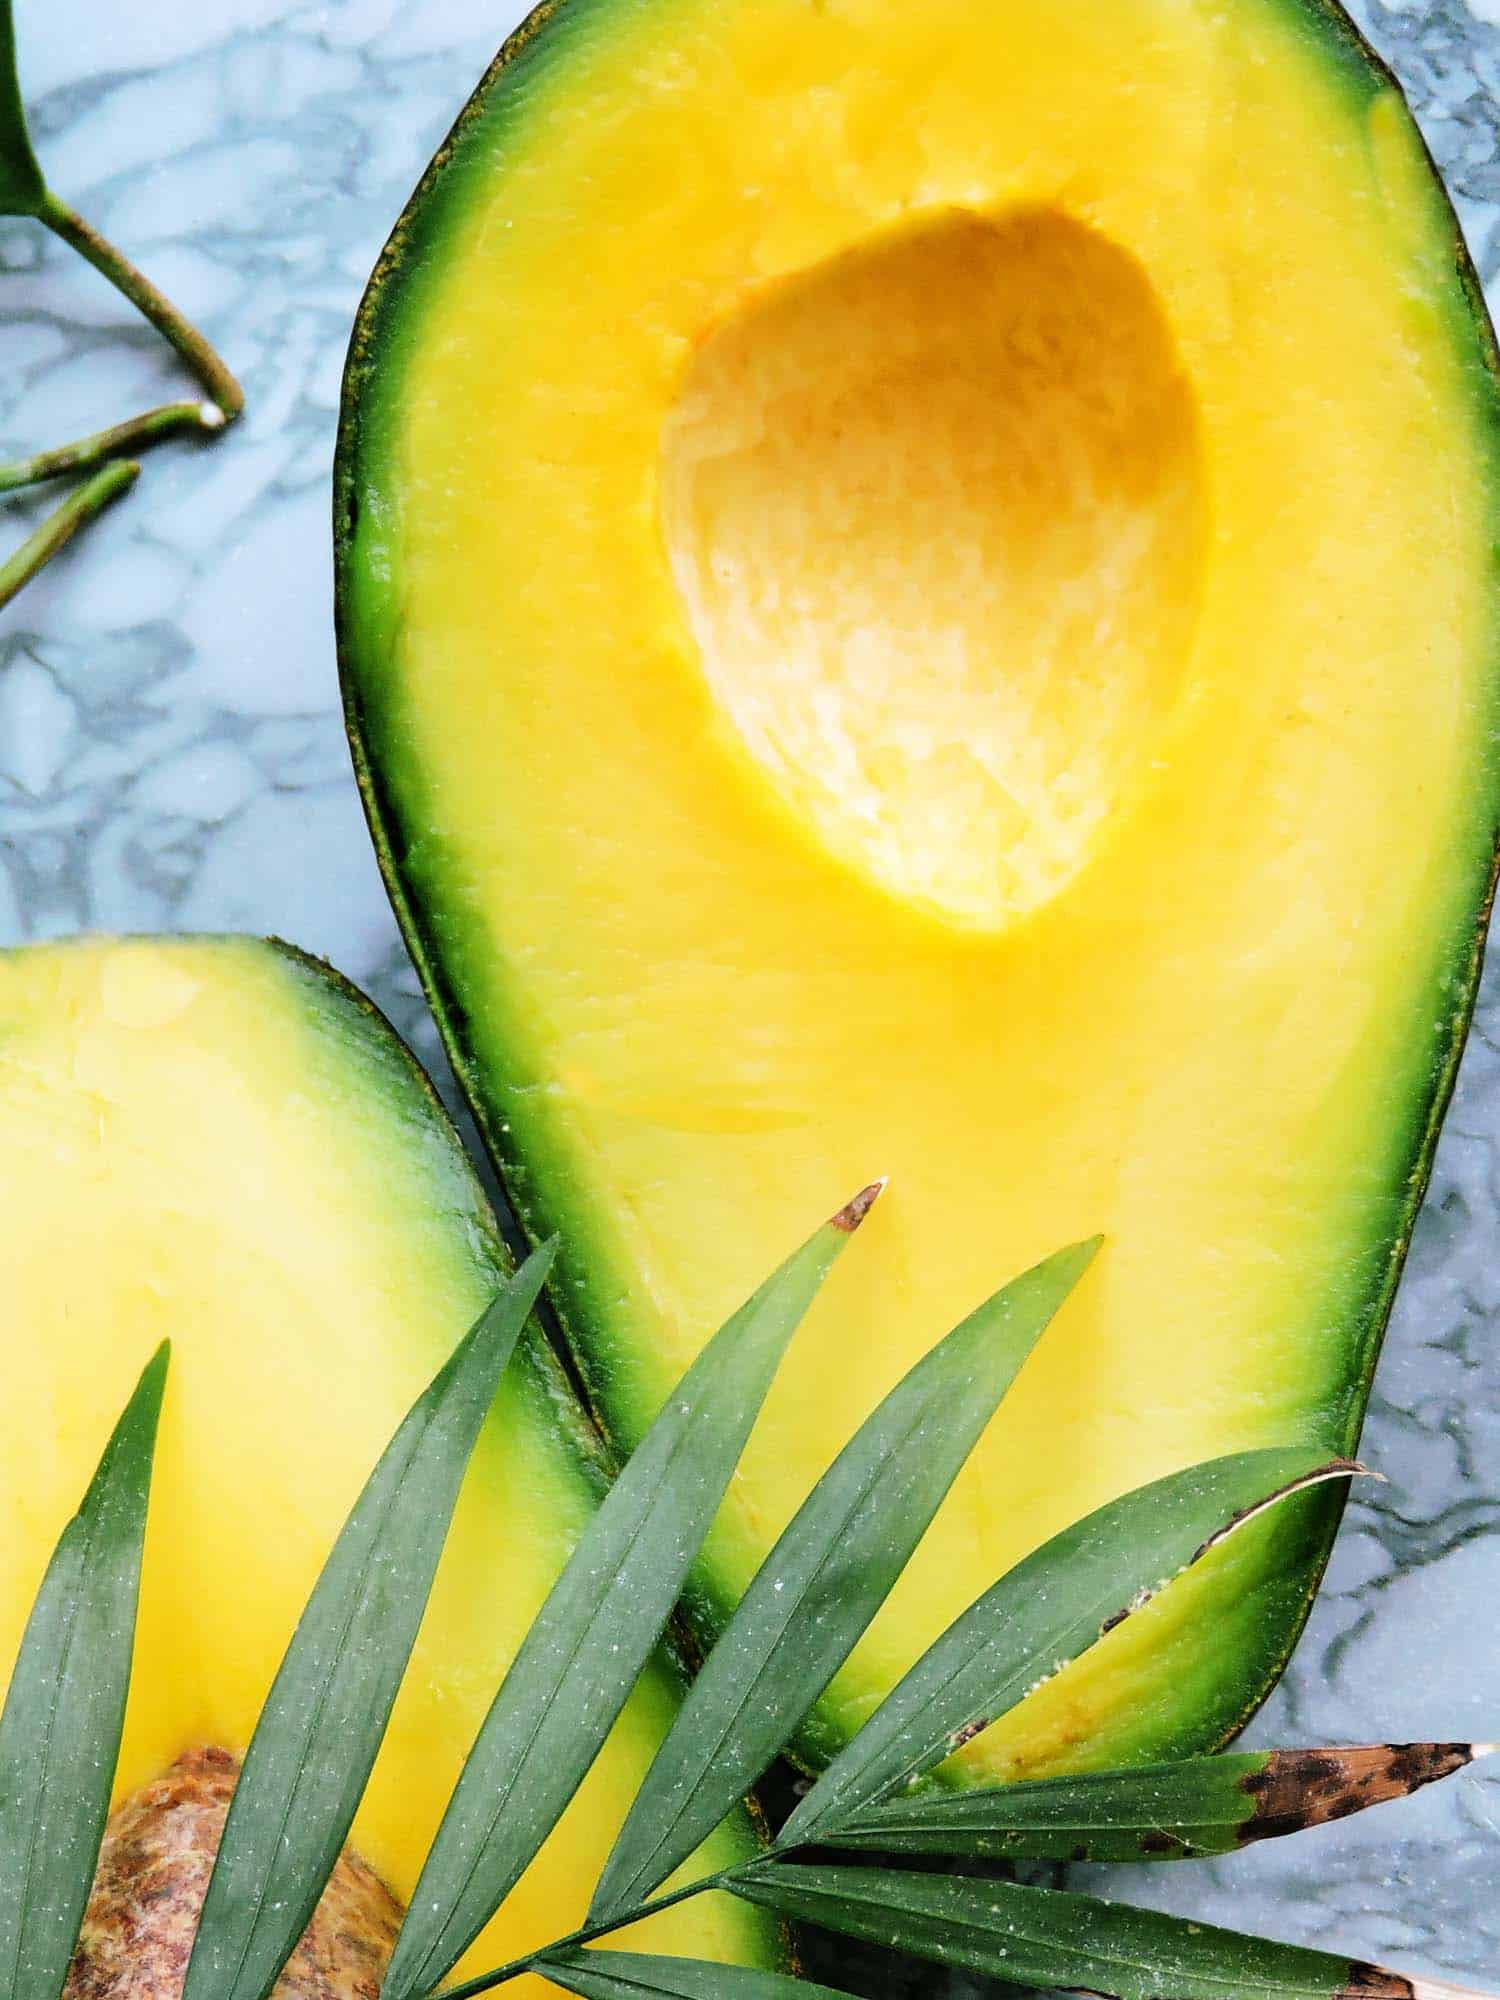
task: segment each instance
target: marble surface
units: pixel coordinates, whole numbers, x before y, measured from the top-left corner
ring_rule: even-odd
[[[519,10],[508,0],[216,0],[202,7],[175,0],[17,0],[23,75],[41,153],[56,184],[204,324],[246,383],[248,416],[218,449],[174,444],[151,455],[138,489],[0,617],[0,942],[97,929],[270,929],[328,957],[374,993],[441,1077],[441,1060],[370,855],[337,711],[330,614],[329,481],[339,375],[350,319],[368,270],[414,179]],[[1365,1740],[1374,1736],[1500,1736],[1500,969],[1489,981],[1379,1378],[1366,1452],[1390,1483],[1355,1500],[1312,1628],[1282,1689],[1254,1729],[1256,1741]],[[1212,1865],[1137,1872],[1127,1891],[1183,1911],[1500,1984],[1500,1770],[1480,1771],[1363,1822]],[[30,224],[0,222],[0,448],[49,444],[182,390],[167,351],[95,276]],[[1403,78],[1453,190],[1493,300],[1500,285],[1500,0],[1363,0],[1360,19]],[[29,510],[12,503],[0,534],[18,540]]]

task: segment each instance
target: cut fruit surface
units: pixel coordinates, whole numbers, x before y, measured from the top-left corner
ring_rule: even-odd
[[[1058,894],[1141,784],[1174,699],[1197,615],[1205,505],[1196,412],[1157,300],[1140,266],[1103,237],[1051,209],[985,219],[965,210],[880,240],[752,301],[709,334],[693,358],[663,431],[662,518],[671,563],[712,694],[786,804],[828,847],[899,898],[990,929]]]
[[[699,1574],[694,1614],[711,1634],[815,1476],[916,1355],[1006,1276],[1094,1229],[1108,1248],[1027,1369],[893,1596],[809,1725],[810,1759],[842,1742],[928,1641],[1011,1562],[1109,1497],[1200,1457],[1272,1443],[1351,1447],[1469,1010],[1492,880],[1500,786],[1500,608],[1493,531],[1500,480],[1492,341],[1451,213],[1390,77],[1323,0],[990,0],[567,0],[536,15],[483,84],[396,231],[363,305],[347,378],[339,465],[338,598],[350,728],[387,877],[464,1083],[526,1227],[565,1236],[555,1302],[603,1422],[628,1444],[714,1325],[844,1186],[885,1171],[892,1190],[818,1303],[776,1387]],[[1244,1720],[1288,1654],[1328,1547],[1339,1503],[1325,1494],[1280,1510],[966,1748],[948,1775],[1016,1774],[1205,1747]]]
[[[133,1686],[119,1777],[122,1794],[159,1777],[189,1745],[245,1746],[283,1649],[344,1516],[407,1406],[492,1296],[504,1258],[483,1197],[430,1086],[375,1010],[312,960],[249,939],[88,942],[0,953],[1,1183],[9,1224],[0,1258],[12,1319],[0,1445],[7,1471],[0,1552],[0,1657],[11,1660],[47,1556],[142,1358],[166,1335],[174,1349],[152,1498]],[[513,1362],[474,1456],[422,1634],[352,1839],[382,1879],[407,1897],[460,1767],[499,1680],[599,1491],[598,1447],[544,1343],[532,1337]],[[474,1972],[572,1929],[674,1706],[673,1677],[664,1665],[649,1672],[562,1824],[465,1963]],[[640,1927],[673,1949],[716,1958],[775,1959],[773,1934],[726,1899],[709,1897]],[[723,1859],[750,1842],[743,1824],[715,1836]]]

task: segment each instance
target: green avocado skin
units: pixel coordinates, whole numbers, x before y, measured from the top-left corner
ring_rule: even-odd
[[[334,485],[335,608],[342,695],[352,759],[384,881],[457,1079],[521,1231],[533,1243],[560,1229],[574,1244],[554,1275],[549,1298],[561,1357],[606,1441],[630,1439],[634,1416],[612,1389],[611,1330],[594,1310],[587,1268],[587,1220],[546,1199],[543,1166],[522,1150],[508,1106],[520,1077],[482,1049],[506,1046],[507,1026],[490,994],[461,898],[443,903],[444,837],[428,815],[407,753],[399,663],[399,553],[385,500],[396,462],[392,446],[407,359],[421,338],[432,276],[490,161],[522,131],[532,81],[566,59],[575,34],[618,11],[646,33],[640,0],[544,0],[502,47],[423,175],[374,267],[355,321],[342,386]],[[1218,1748],[1235,1736],[1260,1707],[1284,1671],[1323,1578],[1347,1492],[1339,1483],[1300,1496],[1244,1530],[1217,1579],[1191,1579],[1215,1641],[1193,1662],[1179,1656],[1172,1694],[1122,1722],[1108,1743],[1109,1762],[1168,1760]],[[1397,1224],[1363,1263],[1360,1307],[1349,1323],[1347,1389],[1326,1438],[1331,1453],[1355,1453],[1376,1364],[1473,1014],[1500,863],[1500,775],[1491,782],[1466,926],[1455,934],[1431,1015],[1433,1057],[1407,1106]],[[1395,77],[1335,0],[1261,0],[1291,22],[1361,103],[1388,94],[1417,136],[1430,168],[1429,195],[1451,251],[1455,284],[1446,292],[1451,336],[1463,361],[1475,423],[1500,505],[1500,350],[1457,217]],[[700,1568],[685,1599],[690,1644],[706,1651],[734,1607],[728,1584]],[[810,1716],[793,1750],[806,1769],[820,1769],[849,1737],[849,1721],[825,1705]]]
[[[515,1269],[481,1181],[431,1080],[387,1018],[369,997],[329,964],[281,940],[226,936],[198,941],[234,953],[272,956],[295,989],[314,1040],[327,1046],[332,1064],[359,1072],[366,1087],[388,1105],[400,1123],[407,1149],[420,1157],[433,1203],[469,1236],[473,1256],[502,1279]],[[523,1336],[512,1365],[524,1372],[529,1420],[552,1439],[592,1504],[606,1492],[615,1463],[555,1352],[533,1321]],[[753,1797],[715,1836],[737,1854],[750,1854],[766,1838],[765,1820]],[[759,1914],[747,1928],[756,1943],[757,1962],[773,1970],[790,1964],[788,1935],[783,1924]],[[678,1691],[687,1685],[686,1645],[672,1633],[645,1672]]]

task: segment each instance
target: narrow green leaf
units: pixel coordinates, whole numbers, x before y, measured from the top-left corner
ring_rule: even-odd
[[[1024,1360],[1095,1254],[1097,1240],[1064,1250],[1020,1277],[975,1312],[910,1371],[856,1434],[813,1490],[754,1578],[691,1689],[653,1762],[601,1877],[588,1920],[595,1923],[626,1909],[668,1877],[756,1781],[821,1694],[886,1597]]]
[[[554,1255],[551,1244],[534,1253],[504,1287],[408,1414],[361,1493],[321,1573],[272,1686],[245,1758],[210,1882],[183,1990],[183,2000],[265,2000],[311,1917],[342,1847],[378,1752],[422,1616],[463,1477],[484,1418]]]
[[[1230,1455],[1164,1478],[1108,1504],[1062,1532],[1020,1562],[947,1629],[825,1771],[785,1824],[777,1844],[782,1848],[835,1839],[844,1821],[923,1774],[1122,1622],[1212,1547],[1266,1508],[1312,1485],[1360,1470],[1346,1461],[1328,1462],[1309,1449],[1289,1448]]]
[[[47,194],[46,184],[32,146],[18,76],[12,0],[0,0],[0,214],[34,216],[41,213]]]
[[[56,1546],[29,1618],[0,1720],[0,2000],[58,2000],[76,1944],[104,1831],[118,1755],[131,1669],[142,1553],[158,1423],[169,1358],[165,1342],[140,1376],[80,1507]]]
[[[1038,1988],[1078,1988],[1123,2000],[1165,2000],[1191,1994],[1195,2000],[1347,2000],[1392,2000],[1406,1985],[1370,1984],[1397,1977],[1334,1955],[1247,1936],[1124,1904],[994,1880],[909,1873],[899,1870],[789,1866],[773,1862],[728,1882],[734,1893],[781,1915],[951,1967]]]
[[[575,1950],[548,1954],[534,1962],[534,1969],[557,1985],[588,2000],[638,2000],[641,1995],[665,1996],[665,2000],[849,2000],[848,1994],[779,1972],[713,1962],[628,1952]]]
[[[1488,1746],[1452,1742],[1241,1753],[961,1791],[934,1788],[869,1807],[840,1824],[836,1837],[839,1847],[968,1858],[1133,1862],[1192,1858],[1226,1853],[1265,1838],[1284,1836],[1397,1799],[1469,1766]]]
[[[518,1652],[476,1739],[419,1880],[383,1989],[384,2000],[407,2000],[436,1986],[478,1934],[540,1847],[595,1758],[662,1632],[731,1477],[777,1365],[833,1260],[880,1191],[869,1187],[809,1240],[715,1335],[670,1396],[584,1533]]]

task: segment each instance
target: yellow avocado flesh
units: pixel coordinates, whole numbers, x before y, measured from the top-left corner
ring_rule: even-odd
[[[47,1559],[142,1364],[163,1336],[174,1343],[152,1498],[134,1673],[117,1791],[128,1794],[195,1744],[242,1750],[298,1614],[353,1500],[404,1411],[493,1294],[502,1265],[492,1220],[435,1097],[381,1018],[313,963],[247,939],[174,943],[93,941],[0,954],[4,1291],[11,1315],[0,1439],[6,1472],[0,1539],[0,1655],[11,1661]],[[549,1359],[533,1350],[514,1359],[475,1453],[415,1655],[352,1840],[403,1900],[409,1893],[461,1764],[505,1667],[590,1510],[596,1486],[578,1413]],[[553,1838],[463,1963],[474,1973],[573,1929],[674,1704],[671,1674],[652,1668]],[[748,1910],[713,1895],[638,1927],[652,1949],[773,1963],[771,1934]],[[748,1826],[715,1836],[720,1863],[748,1846]]]
[[[464,1078],[527,1226],[565,1232],[560,1311],[601,1416],[628,1443],[722,1314],[842,1192],[885,1172],[892,1188],[821,1297],[779,1378],[701,1572],[697,1611],[711,1632],[819,1470],[913,1358],[997,1283],[1064,1242],[1101,1229],[1108,1247],[1036,1356],[807,1736],[811,1757],[840,1742],[947,1620],[1042,1538],[1126,1488],[1219,1451],[1310,1439],[1350,1447],[1467,1011],[1492,866],[1496,812],[1495,392],[1447,210],[1399,97],[1332,10],[1289,0],[988,0],[568,0],[493,72],[398,232],[362,315],[346,406],[341,602],[350,718],[391,880]],[[1201,1746],[1241,1721],[1287,1653],[1332,1529],[1322,1500],[1255,1530],[963,1752],[959,1777]]]

